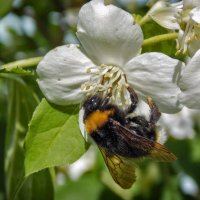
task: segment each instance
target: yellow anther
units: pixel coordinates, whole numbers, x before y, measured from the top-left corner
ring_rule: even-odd
[[[104,78],[110,78],[110,73],[106,72],[108,73],[105,73]]]
[[[86,95],[87,97],[91,95],[92,94],[88,92],[87,94],[86,92]]]
[[[103,69],[107,66],[105,64],[101,64],[100,67],[102,69]]]
[[[127,83],[125,83],[125,87],[128,88],[130,85]]]
[[[91,73],[91,68],[89,67],[86,68],[86,73]]]
[[[89,90],[90,88],[89,84],[87,87],[86,85],[86,90]]]

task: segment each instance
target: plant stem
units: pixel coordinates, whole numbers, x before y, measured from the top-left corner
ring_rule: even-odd
[[[150,18],[148,12],[146,15],[142,17],[142,19],[137,23],[141,26],[142,26],[146,23],[152,19]]]
[[[168,40],[172,40],[177,38],[178,37],[178,33],[168,33],[166,34],[158,35],[144,40],[143,45],[142,43],[143,48],[145,46],[154,44],[160,42]]]
[[[24,68],[26,68],[35,66],[41,61],[43,57],[37,57],[33,58],[30,58],[21,60],[8,63],[1,66],[0,69],[4,69],[11,70],[17,67]],[[176,39],[178,37],[178,33],[168,33],[166,34],[160,35],[149,38],[144,40],[143,45],[141,46],[145,46],[153,44],[164,41],[169,40]]]
[[[1,66],[0,65],[0,69],[12,70],[13,69],[18,67],[21,68],[33,67],[35,66],[41,61],[43,57],[36,57],[34,58],[30,58],[16,61],[5,64]]]

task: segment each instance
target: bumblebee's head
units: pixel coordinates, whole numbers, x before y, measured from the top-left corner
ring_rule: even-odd
[[[107,105],[109,102],[109,98],[103,98],[99,95],[95,94],[96,95],[93,95],[89,97],[83,102],[82,107],[84,110],[84,119],[88,117],[92,112],[99,110],[101,110],[101,111],[105,109],[106,107],[107,109]]]
[[[83,109],[84,107],[85,112],[89,113],[88,114],[98,109],[99,109],[100,106],[102,102],[102,99],[97,95],[93,95],[89,97],[88,97],[83,104]]]

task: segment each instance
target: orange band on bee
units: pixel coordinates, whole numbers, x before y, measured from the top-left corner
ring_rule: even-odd
[[[114,114],[114,110],[111,110],[101,111],[98,110],[94,112],[89,116],[88,116],[87,120],[85,122],[85,128],[87,132],[87,133],[91,134],[93,132],[97,129],[102,127],[108,120],[110,115],[113,115]]]

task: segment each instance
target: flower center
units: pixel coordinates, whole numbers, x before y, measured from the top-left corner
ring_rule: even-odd
[[[89,81],[88,81],[81,86],[81,90],[87,92],[87,96],[92,94],[101,92],[103,97],[108,96],[110,96],[111,101],[119,106],[128,105],[130,105],[130,99],[128,89],[127,91],[128,84],[125,73],[123,71],[119,66],[101,64],[103,65],[97,66],[87,67],[86,70],[87,73],[91,74]]]
[[[183,32],[183,34],[179,36],[178,40],[177,41],[177,49],[178,49],[177,53],[183,52],[181,53],[185,54],[186,53],[188,49],[188,45],[193,41],[198,39],[199,37],[198,31],[200,28],[200,24],[196,23],[191,17],[192,16],[188,17],[189,14],[188,11],[183,11],[181,14],[180,12],[181,20],[178,21]],[[187,18],[185,15],[187,14]],[[186,12],[186,14],[184,13]]]

